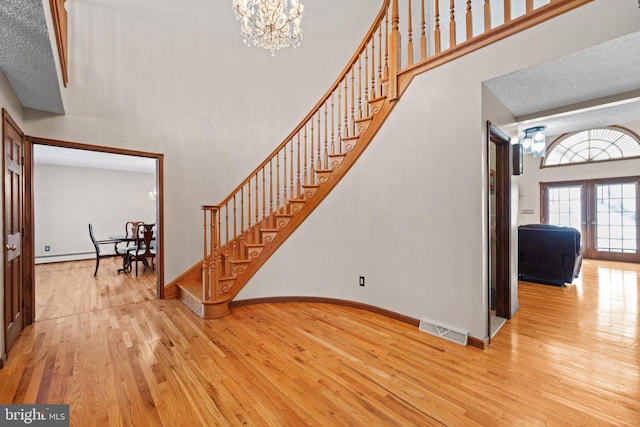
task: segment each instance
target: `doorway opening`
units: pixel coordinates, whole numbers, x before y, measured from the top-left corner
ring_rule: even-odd
[[[96,257],[88,230],[88,223],[92,223],[95,234],[101,238],[124,233],[125,222],[133,220],[156,223],[156,246],[155,271],[145,273],[148,286],[149,275],[153,274],[155,297],[164,299],[163,224],[162,198],[163,192],[163,155],[159,154],[118,149],[30,137],[32,157],[28,185],[32,192],[27,218],[31,218],[33,256],[31,260],[33,296],[31,300],[33,317],[31,321],[40,319],[36,316],[47,316],[40,305],[48,300],[37,297],[35,286],[41,278],[35,276],[38,270],[47,268],[46,264],[35,269],[35,264],[56,263],[60,261],[73,261],[86,262],[90,267],[89,278],[94,271]],[[116,274],[120,257],[114,253],[114,258],[101,261],[95,281],[105,281],[109,275],[115,280],[124,280],[130,273]],[[114,252],[111,247],[101,247],[106,252]]]
[[[488,207],[489,229],[488,272],[489,293],[488,298],[488,332],[489,342],[502,325],[511,317],[511,273],[510,260],[511,246],[510,241],[511,219],[511,187],[512,157],[511,138],[490,122],[487,123],[488,183],[489,202]]]

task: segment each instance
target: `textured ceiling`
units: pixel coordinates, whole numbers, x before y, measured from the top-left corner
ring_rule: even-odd
[[[47,27],[44,9],[42,0],[1,0],[0,5],[0,67],[21,103],[24,107],[62,114],[64,110],[53,51]]]
[[[519,131],[532,126],[546,125],[548,135],[557,135],[567,132],[593,127],[627,123],[640,120],[640,31],[543,63],[487,81],[485,84],[513,115],[519,123]]]

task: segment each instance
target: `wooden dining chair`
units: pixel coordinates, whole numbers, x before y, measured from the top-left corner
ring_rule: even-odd
[[[154,262],[156,254],[155,243],[155,224],[151,224],[139,223],[136,232],[139,237],[134,246],[130,247],[128,250],[128,260],[129,268],[132,268],[133,263],[135,263],[135,273],[138,277],[138,262],[142,260],[144,267],[155,271],[155,264]]]
[[[103,255],[100,249],[100,245],[107,244],[111,244],[115,245],[116,243],[115,241],[110,239],[100,240],[96,239],[93,231],[93,227],[90,222],[88,225],[89,230],[89,234],[95,249],[96,255],[96,265],[94,273],[94,276],[96,276],[98,271],[100,258],[107,257],[110,255]]]

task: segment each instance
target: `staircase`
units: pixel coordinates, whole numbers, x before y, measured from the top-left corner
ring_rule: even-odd
[[[203,259],[167,287],[176,289],[166,295],[175,294],[202,318],[218,318],[228,314],[230,302],[275,251],[311,213],[347,173],[372,140],[415,75],[423,72],[584,4],[592,0],[550,0],[548,4],[534,9],[533,0],[526,0],[525,10],[515,18],[511,3],[518,0],[493,0],[500,8],[503,18],[501,25],[492,28],[491,19],[494,14],[490,0],[466,0],[464,33],[456,32],[455,5],[463,0],[408,0],[402,10],[397,0],[384,0],[381,9],[367,34],[344,70],[324,96],[294,130],[230,195],[217,205],[203,206]],[[482,14],[484,29],[473,29],[474,13]],[[401,47],[400,15],[406,18],[402,26],[407,42],[405,48]],[[435,18],[433,23],[427,26],[425,9],[432,11]],[[419,44],[413,45],[413,27],[419,28]],[[412,14],[412,3],[419,4],[420,14]],[[440,20],[441,8],[450,21]],[[414,54],[420,59],[414,62]]]

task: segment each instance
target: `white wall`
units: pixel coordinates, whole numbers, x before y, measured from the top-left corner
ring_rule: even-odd
[[[583,179],[592,179],[640,175],[640,159],[634,159],[588,164],[580,164],[561,167],[540,168],[541,159],[534,159],[530,156],[525,156],[523,164],[524,173],[519,188],[520,201],[519,224],[525,224],[540,223],[540,182],[569,181]],[[615,123],[640,134],[640,120],[630,123]],[[551,144],[557,136],[551,136],[547,141]],[[523,211],[533,211],[533,213],[523,213]]]
[[[41,164],[34,164],[34,189],[35,251],[36,263],[78,259],[95,258],[95,252],[88,233],[88,223],[93,223],[94,233],[97,239],[106,239],[108,235],[123,234],[126,221],[139,220],[149,223],[156,223],[156,201],[147,199],[148,194],[155,186],[155,174],[142,173]],[[112,247],[102,246],[103,253],[113,253]],[[45,253],[45,245],[49,245],[51,250]]]
[[[486,213],[486,147],[484,118],[502,122],[504,115],[495,110],[483,114],[481,85],[483,81],[581,49],[640,28],[636,5],[630,4],[616,8],[597,1],[560,17],[419,76],[415,79],[371,145],[340,184],[257,274],[239,295],[238,299],[283,295],[316,295],[360,301],[418,318],[425,317],[469,332],[474,337],[483,338],[487,336]],[[368,278],[364,288],[358,286],[358,275]],[[601,22],[616,22],[615,26],[603,26]]]

